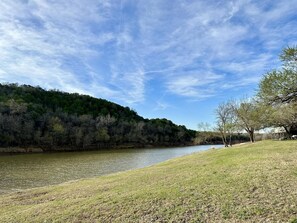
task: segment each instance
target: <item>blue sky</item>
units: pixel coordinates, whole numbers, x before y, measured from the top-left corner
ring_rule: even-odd
[[[4,82],[37,85],[47,89],[58,89],[69,92],[77,92],[109,100],[132,108],[145,118],[166,118],[195,130],[199,122],[213,123],[215,119],[214,109],[223,101],[252,96],[255,92],[259,81],[264,73],[279,66],[278,56],[282,48],[291,45],[297,44],[297,0],[269,1],[242,0],[234,1],[146,0],[12,0],[0,0],[0,82]]]

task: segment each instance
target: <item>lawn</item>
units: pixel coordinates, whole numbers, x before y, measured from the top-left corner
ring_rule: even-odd
[[[170,160],[150,167],[89,179],[70,182],[54,186],[33,189],[0,196],[0,222],[297,222],[297,141],[265,141],[252,144],[240,145],[224,149],[214,149]]]

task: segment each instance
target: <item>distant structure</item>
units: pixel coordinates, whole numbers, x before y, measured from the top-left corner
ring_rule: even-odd
[[[280,140],[285,139],[287,133],[286,132],[284,128],[280,127],[275,127],[277,128],[273,128],[271,132],[273,139],[278,139]]]
[[[260,130],[256,136],[259,137],[258,140],[264,140],[268,139],[281,140],[286,138],[287,134],[284,128],[280,127],[275,127],[277,128],[267,128]]]

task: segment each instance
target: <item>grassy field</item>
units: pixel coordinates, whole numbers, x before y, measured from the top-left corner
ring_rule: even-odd
[[[0,196],[0,222],[297,222],[297,141],[266,141],[253,144],[240,145],[225,149],[211,150],[167,161],[154,166],[95,178],[66,183],[60,185],[34,189]]]

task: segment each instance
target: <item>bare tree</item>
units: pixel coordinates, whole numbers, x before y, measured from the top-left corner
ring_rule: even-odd
[[[205,132],[213,130],[212,129],[211,124],[210,124],[206,122],[199,122],[197,125],[198,131],[202,131]]]
[[[215,111],[216,115],[217,122],[217,126],[216,130],[217,130],[220,132],[224,146],[227,147],[229,146],[227,145],[231,145],[232,133],[234,132],[236,125],[236,116],[235,116],[232,104],[233,102],[231,101],[226,102],[228,103],[221,103]],[[229,135],[229,139],[228,141],[228,137]]]
[[[213,130],[213,126],[212,125],[206,122],[199,122],[197,125],[197,129],[198,129],[196,133],[195,143],[198,144],[204,143],[208,144],[209,142],[212,138],[214,134]]]

